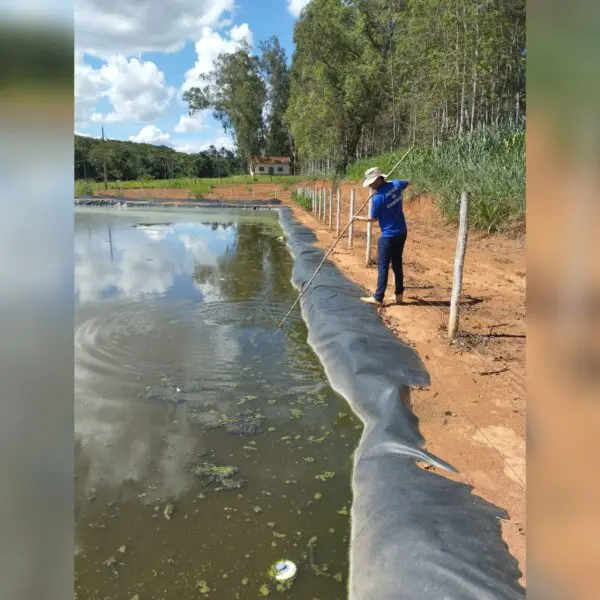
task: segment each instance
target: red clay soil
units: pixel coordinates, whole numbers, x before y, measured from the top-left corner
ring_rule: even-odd
[[[291,191],[287,190],[280,184],[248,184],[227,185],[216,185],[210,193],[203,196],[203,200],[237,201],[268,200],[272,199],[291,200]],[[117,190],[111,189],[108,193],[125,198],[136,198],[158,199],[177,202],[191,201],[195,200],[189,188],[122,188]],[[100,197],[104,192],[100,190],[94,194]]]

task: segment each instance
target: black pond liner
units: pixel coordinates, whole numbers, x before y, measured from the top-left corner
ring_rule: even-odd
[[[505,511],[472,494],[472,487],[420,468],[415,461],[422,460],[443,469],[454,470],[451,466],[421,449],[424,441],[418,429],[418,420],[409,408],[410,387],[430,384],[430,378],[418,355],[388,330],[372,308],[359,302],[362,290],[343,276],[333,265],[326,263],[303,297],[300,308],[308,329],[308,342],[322,361],[331,386],[346,399],[352,409],[364,423],[363,435],[355,451],[352,484],[354,498],[351,513],[349,600],[476,600],[525,598],[525,589],[518,583],[521,573],[502,538],[500,519],[507,519]],[[311,277],[325,254],[313,244],[316,240],[312,231],[298,222],[288,208],[280,208],[280,221],[294,260],[291,283],[300,290]]]

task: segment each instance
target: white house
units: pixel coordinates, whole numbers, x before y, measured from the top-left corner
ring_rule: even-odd
[[[250,158],[249,165],[250,176],[261,175],[291,175],[291,158],[287,157],[279,157],[255,156]]]

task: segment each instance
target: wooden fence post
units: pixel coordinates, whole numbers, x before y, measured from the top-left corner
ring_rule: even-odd
[[[353,236],[353,224],[352,220],[354,216],[355,204],[355,190],[356,189],[352,188],[350,194],[350,209],[349,220],[350,224],[348,230],[348,248],[352,248]]]
[[[323,190],[319,188],[318,194],[319,192],[319,220],[322,221],[324,213],[323,196]]]
[[[453,341],[458,330],[459,320],[459,302],[462,289],[463,271],[468,235],[468,215],[469,209],[470,197],[469,192],[463,191],[461,195],[461,199],[457,245],[454,268],[453,282],[448,329],[448,340]]]
[[[333,189],[329,189],[329,228],[330,232],[332,229],[332,225],[333,205]]]
[[[319,191],[319,220],[322,222],[325,217],[325,197],[323,194],[324,191],[322,187]]]
[[[338,186],[337,192],[336,199],[337,197],[336,214],[336,235],[338,238],[340,234],[341,224],[341,191],[339,187]]]
[[[371,263],[371,253],[372,231],[372,223],[368,221],[367,226],[367,235],[366,246],[365,267],[369,267]],[[372,200],[369,200],[368,209],[368,214],[370,217],[371,211],[371,206]]]
[[[317,206],[317,210],[316,217],[318,221],[320,219],[321,209],[321,203],[320,190],[317,188],[315,188],[315,194]]]

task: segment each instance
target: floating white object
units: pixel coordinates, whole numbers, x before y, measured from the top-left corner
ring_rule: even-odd
[[[274,578],[278,581],[286,581],[291,579],[295,576],[297,572],[297,568],[294,562],[287,560],[281,560],[276,563],[273,567],[274,574]]]

